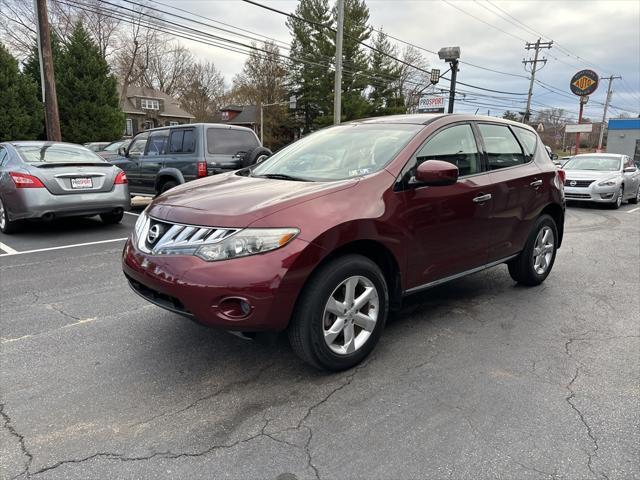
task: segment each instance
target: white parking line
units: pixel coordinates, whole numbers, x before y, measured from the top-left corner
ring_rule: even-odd
[[[8,253],[6,254],[14,254],[19,253],[18,251],[12,248],[1,242],[0,243],[0,249],[6,252]]]
[[[640,210],[640,207],[637,207],[633,209],[627,211],[626,213],[632,213],[636,211]]]
[[[124,211],[126,212],[123,213],[134,216],[139,216],[139,214],[131,212]]]
[[[1,254],[0,253],[0,257],[3,256],[20,255],[24,254],[40,252],[71,248],[84,246],[93,245],[116,242],[127,240],[127,237],[120,238],[114,239],[83,243],[68,245],[53,247],[38,249],[23,251],[16,251],[11,248],[12,252],[7,251],[0,243],[0,248],[1,248],[9,253]]]

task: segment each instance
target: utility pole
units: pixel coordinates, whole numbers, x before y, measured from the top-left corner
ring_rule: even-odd
[[[527,50],[535,50],[534,56],[534,60],[525,60],[524,58],[522,62],[526,70],[527,63],[532,65],[529,89],[528,91],[527,104],[523,119],[523,123],[528,123],[530,116],[530,108],[536,71],[538,63],[546,64],[547,58],[538,59],[540,49],[551,49],[553,41],[545,42],[541,42],[541,37],[534,43],[527,42],[525,48]]]
[[[611,91],[612,83],[613,79],[621,79],[621,76],[614,76],[612,75],[608,77],[603,78],[608,80],[608,86],[603,115],[600,130],[599,140],[597,149],[599,152],[602,148],[606,117],[608,108],[612,94],[612,89]]]
[[[344,18],[344,0],[337,0],[338,13],[336,37],[335,68],[334,89],[334,124],[340,124],[341,120],[341,96],[342,74],[343,40]]]
[[[45,111],[45,120],[48,141],[61,141],[61,137],[57,99],[51,42],[48,19],[47,4],[46,0],[34,0],[34,7],[36,12],[37,22],[38,43],[39,57],[41,69],[41,74]]]

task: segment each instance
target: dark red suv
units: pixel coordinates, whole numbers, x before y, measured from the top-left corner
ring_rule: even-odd
[[[405,115],[362,120],[324,129],[290,145],[257,166],[192,182],[175,188],[154,200],[141,216],[123,252],[123,270],[133,289],[150,302],[208,325],[243,332],[287,330],[293,349],[306,361],[320,368],[339,370],[355,366],[371,352],[382,333],[390,308],[398,307],[403,296],[505,262],[513,279],[524,285],[539,285],[549,274],[562,239],[564,218],[563,172],[556,169],[535,131],[525,125],[495,118],[458,115]]]

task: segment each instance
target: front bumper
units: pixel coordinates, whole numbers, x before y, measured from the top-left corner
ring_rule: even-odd
[[[62,195],[53,195],[46,188],[16,189],[8,195],[6,203],[10,218],[14,220],[40,218],[51,213],[57,217],[95,215],[101,213],[108,213],[120,208],[128,211],[131,207],[131,201],[127,185],[114,185],[113,189],[108,192],[78,193]]]
[[[294,308],[299,293],[321,254],[318,247],[296,238],[283,248],[262,254],[216,262],[208,262],[191,255],[153,255],[142,252],[136,248],[130,239],[126,243],[123,253],[123,271],[133,290],[147,300],[163,308],[193,319],[208,326],[239,331],[278,331],[286,328]],[[247,314],[240,317],[230,316],[225,305],[229,301],[242,300],[251,306]]]
[[[564,190],[566,201],[581,201],[603,203],[614,203],[616,200],[616,195],[620,188],[620,185],[610,186],[598,186],[596,180],[587,187],[573,187],[565,185]]]

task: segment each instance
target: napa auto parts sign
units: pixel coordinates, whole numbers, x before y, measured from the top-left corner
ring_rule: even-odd
[[[419,112],[424,113],[444,113],[445,105],[445,99],[443,96],[429,95],[420,96],[418,108]]]

